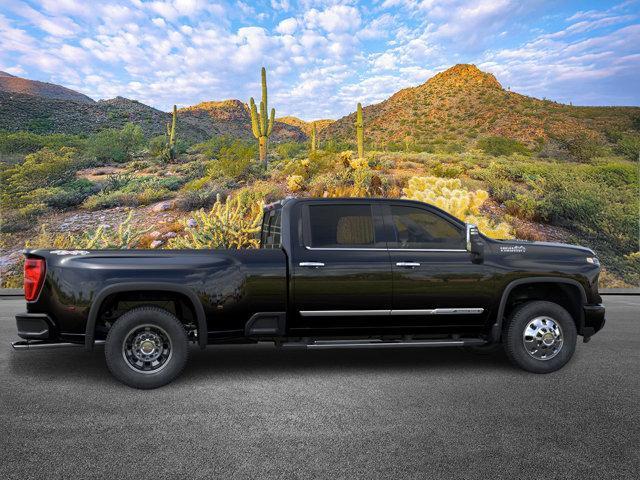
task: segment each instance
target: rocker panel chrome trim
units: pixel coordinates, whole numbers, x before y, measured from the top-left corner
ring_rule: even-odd
[[[444,315],[481,314],[484,312],[484,308],[438,308],[434,309],[422,309],[400,310],[331,310],[309,311],[300,311],[300,315],[304,317],[322,317],[345,316],[401,316],[424,315]]]

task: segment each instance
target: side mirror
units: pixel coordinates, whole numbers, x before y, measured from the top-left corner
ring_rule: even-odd
[[[471,255],[473,263],[482,263],[484,259],[484,251],[485,243],[480,234],[478,229],[476,225],[470,224],[466,224],[466,249]]]

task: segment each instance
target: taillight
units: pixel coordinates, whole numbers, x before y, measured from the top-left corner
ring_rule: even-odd
[[[37,298],[44,281],[46,270],[45,260],[37,258],[26,258],[24,266],[24,292],[26,301],[32,301]]]

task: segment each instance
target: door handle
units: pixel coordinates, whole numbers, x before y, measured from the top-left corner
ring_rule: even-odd
[[[300,262],[299,265],[301,267],[306,267],[315,268],[324,267],[325,265],[324,263],[320,262]]]
[[[409,268],[413,268],[420,267],[421,264],[418,262],[398,262],[397,261],[396,266],[400,267]]]

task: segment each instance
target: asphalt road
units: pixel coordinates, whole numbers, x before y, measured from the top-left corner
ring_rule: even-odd
[[[118,478],[156,479],[167,478],[362,478],[567,479],[638,478],[640,466],[640,297],[604,297],[608,312],[607,326],[587,344],[580,343],[572,361],[563,370],[549,375],[535,375],[513,368],[501,354],[484,357],[456,349],[281,351],[267,345],[220,347],[194,351],[183,377],[161,389],[146,392],[131,389],[114,381],[106,368],[101,347],[89,354],[80,349],[14,352],[8,342],[16,338],[13,315],[24,308],[22,301],[0,298],[0,479]]]

